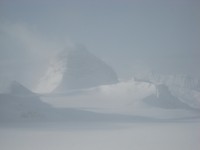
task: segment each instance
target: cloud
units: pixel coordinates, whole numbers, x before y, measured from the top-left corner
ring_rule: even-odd
[[[5,22],[0,24],[0,32],[2,33],[0,36],[1,40],[0,53],[1,57],[0,64],[0,68],[2,71],[0,74],[0,78],[9,76],[9,80],[17,80],[32,89],[37,83],[41,75],[43,75],[50,61],[61,51],[65,48],[66,44],[71,44],[70,40],[60,40],[55,37],[48,37],[41,35],[37,28],[28,24],[22,23],[11,23]]]
[[[43,57],[48,57],[52,55],[55,55],[56,52],[62,48],[63,48],[61,43],[58,43],[58,41],[53,41],[49,38],[43,36],[38,32],[36,28],[32,27],[29,25],[24,23],[20,23],[10,24],[7,23],[0,26],[1,31],[2,31],[9,36],[14,40],[16,40],[23,46],[26,51],[28,51],[31,56]]]
[[[62,61],[52,61],[49,66],[45,74],[40,79],[38,84],[35,89],[35,92],[42,93],[49,93],[53,91],[60,83],[62,80],[65,69],[65,66]]]

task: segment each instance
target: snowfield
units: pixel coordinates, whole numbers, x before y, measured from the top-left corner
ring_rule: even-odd
[[[165,85],[157,86],[153,84],[144,82],[128,81],[130,82],[123,82],[111,85],[106,85],[88,89],[71,91],[64,93],[55,93],[43,95],[38,95],[33,93],[20,84],[15,82],[10,86],[5,94],[0,94],[0,100],[1,104],[0,109],[0,149],[3,150],[74,150],[126,150],[134,149],[141,150],[200,150],[200,145],[199,141],[200,137],[200,125],[199,110],[191,107],[187,105],[174,96]],[[145,101],[150,99],[150,104]]]
[[[47,74],[43,75],[42,81],[38,88],[42,93],[35,93],[25,87],[16,81],[4,84],[0,84],[0,149],[3,150],[200,150],[200,115],[199,82],[193,82],[193,80],[187,80],[186,84],[180,84],[173,79],[157,78],[161,81],[146,79],[134,79],[126,81],[119,81],[115,77],[115,72],[106,64],[86,51],[75,51],[70,53],[70,59],[65,60],[67,56],[63,55],[62,62],[52,66],[47,70]],[[54,91],[49,93],[46,91]]]
[[[192,122],[183,122],[153,123],[127,123],[113,124],[105,123],[107,124],[100,123],[96,124],[96,123],[91,124],[87,123],[77,124],[52,124],[18,125],[14,125],[10,126],[1,124],[0,131],[0,144],[1,150],[59,150],[117,150],[128,150],[132,149],[141,150],[200,150],[200,145],[199,141],[200,137],[200,122],[190,121]]]

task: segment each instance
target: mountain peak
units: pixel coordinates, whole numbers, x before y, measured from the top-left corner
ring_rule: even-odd
[[[1,93],[7,94],[18,95],[24,96],[33,95],[33,92],[31,91],[27,88],[18,82],[16,81],[12,81],[10,82],[4,83],[4,85],[5,86],[1,87]]]
[[[164,84],[158,84],[160,85],[156,85],[156,89],[157,91],[156,95],[152,95],[148,97],[145,98],[144,101],[145,102],[150,105],[163,108],[168,109],[190,109],[190,106],[186,104],[172,94],[168,87]]]
[[[108,84],[116,83],[118,81],[117,76],[115,72],[110,66],[100,59],[88,51],[84,48],[80,47],[75,48],[75,49],[68,51],[66,57],[62,57],[62,59],[66,67],[65,66],[66,69],[63,75],[63,79],[61,83],[57,89],[58,91],[62,91],[70,89],[77,89],[88,88],[101,85]]]

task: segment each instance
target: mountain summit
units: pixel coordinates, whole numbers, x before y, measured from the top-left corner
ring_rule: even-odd
[[[153,106],[159,107],[167,109],[190,109],[190,106],[184,103],[172,94],[167,86],[163,84],[159,84],[161,85],[156,85],[156,89],[157,91],[156,95],[152,95],[148,97],[147,97],[143,100],[148,104],[152,105]]]
[[[58,60],[62,62],[60,63],[64,66],[65,70],[63,74],[62,80],[60,84],[56,89],[56,91],[62,91],[74,89],[79,89],[88,88],[101,85],[108,84],[112,84],[118,82],[117,76],[114,70],[108,65],[103,61],[85,49],[84,47],[80,46],[76,46],[76,47],[62,52],[58,57]]]
[[[20,96],[20,95],[25,96],[30,96],[34,95],[32,91],[31,91],[27,88],[25,87],[21,84],[16,81],[9,81],[11,82],[6,82],[1,84],[0,91],[0,93],[7,94],[17,95]]]

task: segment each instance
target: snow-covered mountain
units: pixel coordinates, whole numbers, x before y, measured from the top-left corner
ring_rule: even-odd
[[[141,116],[157,118],[164,119],[168,119],[172,118],[174,119],[179,118],[199,116],[199,111],[194,107],[189,102],[187,103],[178,97],[173,94],[166,85],[160,84],[162,85],[156,85],[152,83],[146,82],[140,82],[132,80],[121,82],[115,84],[109,85],[105,85],[93,88],[81,90],[73,91],[68,93],[51,95],[41,98],[46,102],[51,104],[57,107],[66,108],[64,107],[79,108],[86,110],[100,113],[123,114],[135,116]]]
[[[115,83],[118,81],[117,76],[114,70],[108,65],[100,59],[92,54],[83,47],[76,47],[76,48],[66,51],[68,52],[65,51],[60,54],[59,59],[63,61],[66,69],[63,75],[63,79],[61,83],[57,88],[56,90],[59,91],[64,91],[70,89],[79,89],[93,87],[106,84],[110,84]]]
[[[200,79],[193,77],[192,77],[188,75],[167,75],[152,73],[147,73],[145,74],[137,74],[134,76],[135,80],[140,81],[146,81],[157,84],[164,84],[170,87],[175,87],[189,89],[193,90],[200,91]]]
[[[191,109],[191,107],[172,94],[167,86],[163,84],[159,84],[161,85],[156,85],[156,94],[153,94],[149,96],[142,100],[148,104],[152,105],[151,106],[164,108],[165,109]]]
[[[37,94],[35,94],[31,91],[19,83],[15,81],[8,83],[7,84],[1,91],[0,96],[0,121],[35,121],[51,119],[48,117],[52,115],[52,107],[48,104],[41,101]]]
[[[95,118],[95,117],[94,113],[87,112],[85,111],[67,108],[63,109],[55,108],[50,105],[50,104],[43,102],[37,94],[35,94],[25,87],[19,83],[15,81],[12,82],[8,82],[7,85],[8,86],[4,86],[4,90],[0,92],[0,122],[35,122],[58,121],[71,121],[82,120],[83,118],[87,118],[89,115],[89,118]]]
[[[28,89],[16,81],[4,81],[6,82],[1,82],[0,87],[0,93],[8,94],[17,95],[25,96],[29,96],[33,95],[33,92]]]
[[[183,102],[191,107],[195,108],[200,109],[200,79],[192,77],[185,75],[169,75],[155,74],[149,73],[151,74],[137,75],[134,77],[136,81],[142,82],[148,82],[157,85],[162,84],[166,86],[172,95]]]
[[[135,116],[167,118],[191,117],[198,116],[200,108],[200,93],[198,90],[198,80],[185,78],[176,76],[149,76],[148,78],[140,77],[136,77],[132,80],[118,82],[117,77],[113,69],[84,49],[76,48],[78,49],[72,49],[62,53],[57,59],[56,63],[50,67],[43,79],[40,86],[46,88],[54,89],[56,91],[50,94],[42,95],[34,93],[16,81],[0,84],[0,121],[59,121],[63,121],[98,120],[112,120],[112,118],[123,120],[123,117],[135,120]]]
[[[107,64],[103,61],[85,49],[84,47],[80,46],[74,46],[76,47],[66,49],[59,54],[55,60],[51,62],[51,64],[47,70],[46,74],[41,78],[39,86],[37,91],[45,91],[45,90],[45,87],[47,92],[55,91],[58,92],[64,92],[70,90],[77,89],[81,89],[93,87],[101,85],[117,83],[118,81],[117,75],[113,69]]]
[[[28,89],[19,83],[15,81],[8,84],[10,85],[6,87],[5,93],[1,92],[0,95],[0,123],[5,122],[45,122],[49,121],[58,122],[91,122],[89,121],[95,122],[99,122],[106,121],[110,122],[127,121],[133,121],[138,120],[143,121],[147,121],[151,120],[151,118],[139,116],[135,116],[120,114],[110,114],[100,113],[84,110],[80,108],[71,108],[67,107],[63,108],[56,108],[47,103],[42,101],[39,96],[33,93]],[[154,119],[152,119],[152,121],[157,121]]]

